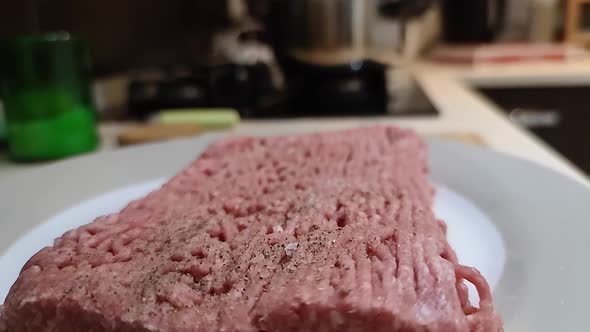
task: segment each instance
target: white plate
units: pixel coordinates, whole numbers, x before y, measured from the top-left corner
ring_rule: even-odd
[[[430,144],[432,177],[439,184],[435,212],[449,223],[449,240],[458,253],[462,263],[478,267],[494,288],[495,305],[504,319],[507,331],[588,331],[587,310],[590,306],[587,282],[590,278],[590,265],[586,257],[587,241],[590,235],[590,192],[582,185],[536,165],[486,150],[451,142],[432,140]],[[125,203],[150,191],[191,161],[214,137],[206,136],[202,138],[150,145],[81,157],[22,174],[0,183],[0,302],[17,275],[23,263],[33,254],[68,229],[87,223],[95,216],[119,210]]]

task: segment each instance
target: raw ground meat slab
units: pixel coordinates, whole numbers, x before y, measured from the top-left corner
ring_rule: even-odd
[[[32,257],[24,267],[1,309],[0,332],[213,331],[379,331],[502,331],[502,322],[493,309],[489,287],[477,270],[459,265],[446,239],[444,223],[435,219],[431,209],[434,193],[427,177],[427,149],[424,141],[412,132],[392,127],[373,127],[336,132],[286,137],[260,138],[230,138],[215,143],[193,163],[156,191],[130,204],[119,213],[100,217],[90,224],[68,232]],[[478,309],[469,303],[464,279],[476,285],[480,298]]]

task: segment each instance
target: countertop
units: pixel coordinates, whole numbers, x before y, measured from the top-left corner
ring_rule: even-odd
[[[377,123],[384,124],[392,124],[417,130],[420,134],[431,135],[454,133],[469,133],[479,135],[489,148],[533,161],[562,173],[588,185],[590,181],[581,171],[546,144],[526,131],[512,124],[498,108],[476,92],[474,86],[515,86],[534,83],[535,85],[554,84],[572,85],[583,84],[590,84],[590,59],[559,63],[532,63],[512,65],[458,66],[439,65],[427,62],[419,62],[407,65],[440,113],[440,117],[403,117],[307,119],[243,121],[230,131],[239,134],[267,134],[308,132],[329,129],[336,129]],[[121,124],[104,124],[100,129],[103,140],[102,150],[115,149],[115,136],[125,126]],[[0,178],[31,168],[40,167],[41,164],[15,164],[0,155]]]

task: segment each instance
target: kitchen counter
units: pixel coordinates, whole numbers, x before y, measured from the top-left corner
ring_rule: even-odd
[[[574,178],[586,185],[590,184],[589,178],[574,165],[534,135],[510,122],[504,112],[477,92],[476,87],[556,86],[557,85],[570,86],[590,84],[590,59],[560,63],[556,62],[528,63],[507,65],[483,65],[471,67],[457,66],[444,66],[427,63],[417,64],[414,68],[415,75],[435,105],[443,112],[437,124],[449,131],[468,131],[478,133],[492,149],[533,161]],[[429,132],[436,128],[421,125],[415,129],[424,132]]]
[[[416,78],[440,113],[438,117],[395,117],[300,119],[288,120],[250,120],[244,121],[231,131],[238,134],[268,134],[306,132],[374,124],[393,124],[404,127],[412,128],[425,135],[433,135],[454,133],[467,134],[477,134],[489,148],[536,162],[573,178],[585,184],[590,184],[587,177],[571,163],[533,135],[513,125],[499,109],[477,93],[473,86],[515,86],[534,83],[535,85],[552,84],[574,85],[579,84],[590,84],[590,59],[564,63],[534,63],[515,65],[500,65],[472,67],[458,66],[445,66],[424,62],[413,64],[410,68]],[[102,125],[100,129],[103,140],[103,150],[115,148],[115,136],[125,125]],[[0,157],[0,178],[38,165],[14,164]]]

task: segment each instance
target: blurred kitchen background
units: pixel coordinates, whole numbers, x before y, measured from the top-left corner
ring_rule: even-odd
[[[78,37],[91,60],[88,70],[92,112],[96,114],[96,127],[101,143],[86,145],[88,151],[199,134],[206,131],[254,127],[257,123],[287,127],[306,118],[328,123],[348,119],[372,118],[377,122],[386,119],[431,128],[441,125],[440,133],[485,145],[501,139],[475,130],[495,123],[480,123],[470,127],[461,125],[462,116],[452,118],[444,114],[452,103],[461,108],[460,96],[448,95],[453,101],[444,101],[445,82],[433,79],[442,75],[464,78],[462,86],[494,112],[499,111],[506,120],[538,138],[586,173],[590,173],[590,132],[585,129],[590,122],[590,64],[586,48],[590,43],[590,1],[580,0],[236,0],[214,1],[174,0],[75,1],[71,0],[24,0],[0,2],[0,38],[5,42],[26,36],[69,42]],[[5,120],[0,120],[0,134],[6,163],[55,159],[77,153],[38,154],[34,148],[23,155],[14,150],[29,146],[10,141],[22,139],[34,145],[38,123],[25,129],[20,122],[30,121],[26,117],[14,115],[22,105],[5,102]],[[14,61],[4,57],[0,82],[16,79],[9,73]],[[40,66],[33,54],[30,67]],[[64,131],[60,126],[63,140],[72,140]],[[465,119],[476,119],[464,109]],[[49,124],[41,130],[54,130]]]

